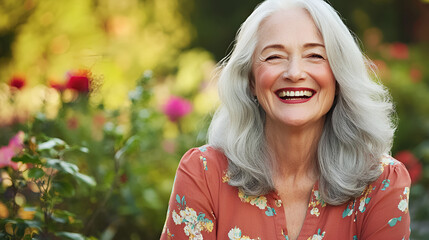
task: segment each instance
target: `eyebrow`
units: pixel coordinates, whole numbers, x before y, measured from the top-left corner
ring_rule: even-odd
[[[269,45],[263,48],[261,52],[263,52],[268,49],[272,48],[274,49],[278,49],[282,50],[286,48],[283,45],[279,44],[272,44],[270,45]],[[318,43],[307,43],[302,47],[306,48],[317,47],[321,47],[325,48],[324,44]]]

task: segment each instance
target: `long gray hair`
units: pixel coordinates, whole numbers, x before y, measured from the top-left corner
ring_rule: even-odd
[[[371,64],[361,52],[355,39],[332,7],[322,0],[266,0],[258,6],[242,25],[238,32],[234,48],[230,55],[221,61],[218,85],[221,105],[213,117],[209,130],[208,143],[224,152],[229,161],[228,173],[230,178],[229,184],[241,188],[247,195],[263,195],[274,189],[274,185],[272,177],[274,164],[267,145],[264,131],[265,111],[254,103],[250,85],[252,58],[258,39],[258,31],[260,23],[275,12],[295,6],[305,9],[311,16],[323,38],[330,66],[336,79],[338,93],[333,106],[327,114],[323,131],[317,150],[319,176],[319,188],[322,198],[329,204],[338,205],[360,195],[368,183],[377,179],[380,174],[379,161],[382,155],[389,152],[391,148],[395,125],[392,120],[394,111],[390,96],[384,86],[371,80],[372,71]]]

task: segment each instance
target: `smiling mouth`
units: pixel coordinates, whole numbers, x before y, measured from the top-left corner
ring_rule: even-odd
[[[312,97],[315,93],[313,90],[295,90],[297,91],[291,90],[278,90],[276,93],[278,97],[284,100],[291,100],[304,99],[308,99]]]

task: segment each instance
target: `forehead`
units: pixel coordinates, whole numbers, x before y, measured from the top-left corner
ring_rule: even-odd
[[[275,12],[262,21],[258,30],[258,45],[272,43],[276,42],[279,43],[286,41],[318,42],[323,43],[323,39],[310,14],[305,9],[298,7],[291,7],[293,8],[283,9]]]

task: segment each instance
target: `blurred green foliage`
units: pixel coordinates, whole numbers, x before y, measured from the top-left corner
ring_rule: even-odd
[[[157,239],[161,233],[175,171],[182,154],[191,147],[204,144],[210,116],[217,104],[216,88],[211,82],[214,72],[215,62],[224,57],[231,48],[236,30],[248,15],[260,1],[194,0],[92,0],[57,1],[53,0],[2,0],[0,4],[0,146],[5,146],[18,131],[25,131],[23,150],[16,154],[13,160],[19,162],[20,168],[15,169],[13,164],[0,167],[0,237],[8,239],[55,238],[66,239]],[[380,80],[390,89],[398,114],[398,128],[392,153],[406,164],[415,180],[411,192],[412,239],[428,239],[429,232],[425,227],[429,222],[429,73],[427,68],[428,38],[427,22],[428,8],[427,1],[415,0],[367,0],[356,2],[331,0],[332,5],[341,13],[346,23],[361,40],[360,45],[377,67]],[[163,107],[174,94],[188,99],[193,105],[192,113],[170,122]],[[80,69],[89,71],[90,92],[79,92],[66,88],[70,73]],[[418,159],[410,164],[396,154],[405,151]]]

